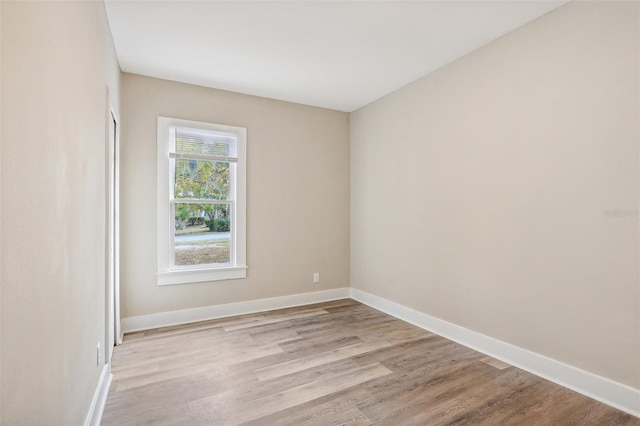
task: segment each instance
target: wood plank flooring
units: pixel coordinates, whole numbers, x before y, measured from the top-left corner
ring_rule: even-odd
[[[387,315],[352,300],[345,300],[128,334],[123,344],[114,350],[113,365],[114,376],[102,422],[104,426],[150,424],[169,425],[484,425],[640,425],[639,419]]]

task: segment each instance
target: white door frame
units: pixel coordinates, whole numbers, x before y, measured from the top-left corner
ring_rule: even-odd
[[[122,342],[123,334],[121,330],[120,299],[120,208],[120,119],[115,110],[111,110],[116,124],[116,132],[114,140],[115,147],[114,158],[115,165],[114,170],[115,175],[113,181],[115,186],[114,191],[114,243],[115,247],[114,266],[114,314],[115,344],[120,345]]]
[[[107,222],[107,236],[106,247],[107,251],[106,272],[106,333],[105,364],[111,362],[113,346],[122,343],[120,323],[119,265],[119,147],[119,117],[113,106],[109,104],[108,125],[108,136],[106,184],[107,190],[106,198],[107,204],[106,218]]]

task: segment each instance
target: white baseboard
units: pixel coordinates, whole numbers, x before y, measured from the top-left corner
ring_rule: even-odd
[[[407,322],[495,358],[517,367],[606,404],[640,418],[640,390],[628,386],[577,368],[553,359],[470,330],[363,291],[355,288],[351,288],[351,295],[353,299]]]
[[[349,288],[342,288],[320,291],[241,302],[195,308],[122,318],[121,325],[123,333],[131,332],[189,323],[272,310],[336,300],[350,297]]]
[[[99,381],[97,386],[84,422],[84,426],[99,426],[101,421],[107,399],[110,386],[112,380],[112,376],[110,368],[110,364],[104,365],[104,366],[100,376]]]

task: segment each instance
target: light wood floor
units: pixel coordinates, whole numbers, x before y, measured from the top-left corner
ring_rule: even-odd
[[[640,420],[576,393],[389,316],[352,300],[348,299],[334,302],[135,333],[125,336],[125,342],[114,350],[112,383],[102,425],[156,424],[163,425],[344,425],[464,425],[640,425]]]

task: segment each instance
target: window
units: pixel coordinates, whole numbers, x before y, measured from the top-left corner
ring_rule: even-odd
[[[157,208],[158,266],[157,285],[167,285],[242,278],[246,277],[246,221],[245,217],[246,173],[246,129],[237,127],[158,117]]]

